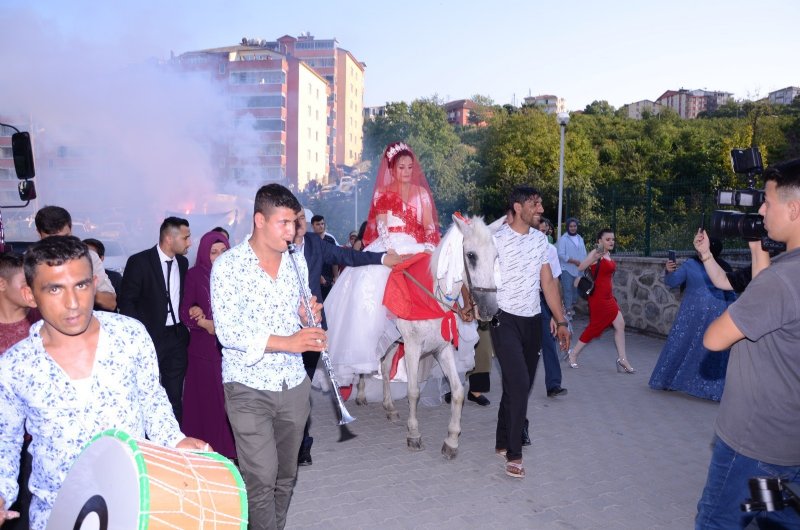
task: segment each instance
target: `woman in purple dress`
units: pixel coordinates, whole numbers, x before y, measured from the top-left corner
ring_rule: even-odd
[[[221,371],[222,355],[216,338],[210,301],[210,276],[212,265],[216,258],[230,248],[228,240],[223,233],[212,231],[201,237],[195,265],[187,271],[183,298],[180,307],[180,320],[190,329],[190,342],[188,348],[188,366],[184,385],[182,431],[188,436],[195,436],[207,441],[217,452],[232,459],[237,457],[231,428],[225,410]]]

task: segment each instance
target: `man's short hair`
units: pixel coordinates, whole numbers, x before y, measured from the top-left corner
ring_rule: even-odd
[[[91,248],[93,248],[100,258],[103,258],[105,254],[105,247],[103,243],[97,239],[93,238],[86,238],[82,241]]]
[[[164,219],[160,227],[159,234],[159,241],[163,241],[164,239],[171,229],[180,229],[181,226],[186,226],[188,229],[189,225],[188,220],[173,216],[171,216]]]
[[[25,253],[23,259],[23,265],[26,281],[32,287],[37,267],[43,263],[49,266],[62,266],[65,262],[86,257],[91,271],[92,267],[88,246],[75,236],[49,236],[32,245]]]
[[[311,223],[312,225],[315,223],[322,221],[324,221],[324,216],[317,214],[318,215],[314,215],[311,219]]]
[[[780,191],[784,190],[796,194],[800,193],[800,158],[777,164],[771,165],[764,171],[763,176],[765,184],[769,181],[774,181],[776,185],[776,189]]]
[[[254,213],[260,213],[266,217],[270,216],[275,208],[288,208],[297,213],[301,210],[301,206],[299,202],[289,189],[277,183],[272,183],[262,186],[256,193],[254,204]]]
[[[10,281],[13,276],[23,268],[23,259],[21,254],[11,252],[0,254],[0,278]]]
[[[526,201],[535,197],[541,197],[540,191],[530,186],[524,185],[520,186],[516,186],[511,192],[509,196],[507,208],[513,212],[514,210],[513,206],[515,203],[524,204]]]
[[[49,235],[55,234],[59,232],[66,226],[72,229],[72,221],[71,216],[67,210],[58,206],[46,206],[37,211],[35,218],[35,225],[37,230],[40,234]]]

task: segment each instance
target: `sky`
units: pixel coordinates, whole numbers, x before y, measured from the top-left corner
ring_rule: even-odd
[[[595,100],[606,100],[616,107],[643,99],[654,100],[667,89],[700,88],[732,92],[737,99],[754,99],[780,88],[800,85],[800,71],[797,67],[797,22],[800,18],[800,3],[794,0],[724,1],[675,0],[661,3],[621,0],[592,1],[564,0],[556,2],[496,0],[492,2],[469,0],[456,2],[407,0],[403,2],[306,0],[300,2],[151,0],[124,3],[93,0],[4,0],[0,6],[0,31],[23,12],[51,28],[53,41],[68,46],[102,45],[122,62],[134,63],[200,49],[237,44],[243,36],[273,40],[285,34],[296,36],[307,31],[318,38],[334,38],[366,66],[365,105],[370,106],[434,96],[450,101],[478,94],[489,96],[498,104],[521,103],[526,95],[551,94],[565,98],[568,110],[579,110]],[[28,47],[27,39],[20,39],[14,46]],[[0,72],[0,95],[6,80]]]

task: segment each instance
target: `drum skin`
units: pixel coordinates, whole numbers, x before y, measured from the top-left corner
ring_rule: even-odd
[[[217,453],[204,453],[168,448],[133,438],[121,431],[109,430],[97,435],[84,450],[72,466],[59,492],[46,530],[72,530],[78,528],[88,530],[146,530],[173,529],[190,530],[208,528],[238,530],[246,530],[248,518],[246,491],[240,474],[231,461]]]

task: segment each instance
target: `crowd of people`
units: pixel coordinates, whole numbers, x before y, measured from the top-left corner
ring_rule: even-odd
[[[38,210],[35,221],[41,239],[23,255],[0,255],[0,446],[0,523],[43,529],[62,482],[79,453],[97,433],[112,427],[166,446],[217,452],[237,463],[247,489],[250,528],[284,528],[299,465],[311,465],[310,391],[321,352],[328,351],[340,383],[347,386],[359,376],[379,374],[380,359],[401,339],[392,313],[384,306],[389,270],[413,256],[433,252],[442,237],[433,192],[410,145],[398,141],[386,147],[378,170],[368,218],[342,247],[326,230],[325,218],[304,208],[290,190],[278,184],[263,185],[255,195],[252,234],[234,246],[223,227],[202,234],[193,267],[185,257],[193,239],[188,220],[169,216],[161,224],[156,245],[130,256],[121,279],[103,269],[103,242],[72,237],[70,213],[55,205]],[[678,391],[721,402],[707,484],[698,505],[697,528],[743,528],[750,520],[737,506],[748,495],[747,478],[768,471],[789,482],[800,479],[800,424],[795,419],[800,400],[800,362],[796,353],[800,290],[795,280],[800,262],[800,160],[766,170],[766,199],[760,210],[770,237],[787,245],[787,251],[772,260],[752,244],[753,267],[734,272],[720,257],[721,243],[700,230],[693,241],[698,255],[681,263],[666,261],[664,283],[673,288],[685,285],[682,303],[650,381],[651,388]],[[553,242],[556,227],[542,216],[544,196],[532,186],[509,189],[506,214],[493,235],[498,257],[498,314],[488,316],[468,350],[469,401],[487,407],[492,355],[499,361],[501,385],[494,450],[503,460],[503,474],[524,479],[523,447],[530,444],[528,402],[541,355],[547,397],[565,396],[558,354],[574,369],[588,344],[611,328],[616,348],[616,371],[635,375],[626,351],[625,320],[613,293],[615,233],[610,229],[599,230],[588,253],[576,218],[567,219],[566,231]],[[594,285],[588,297],[589,323],[572,347],[572,328],[578,299],[577,282],[588,274]],[[455,305],[462,321],[474,319],[474,303],[467,291]],[[786,525],[799,524],[791,510],[764,515]]]

